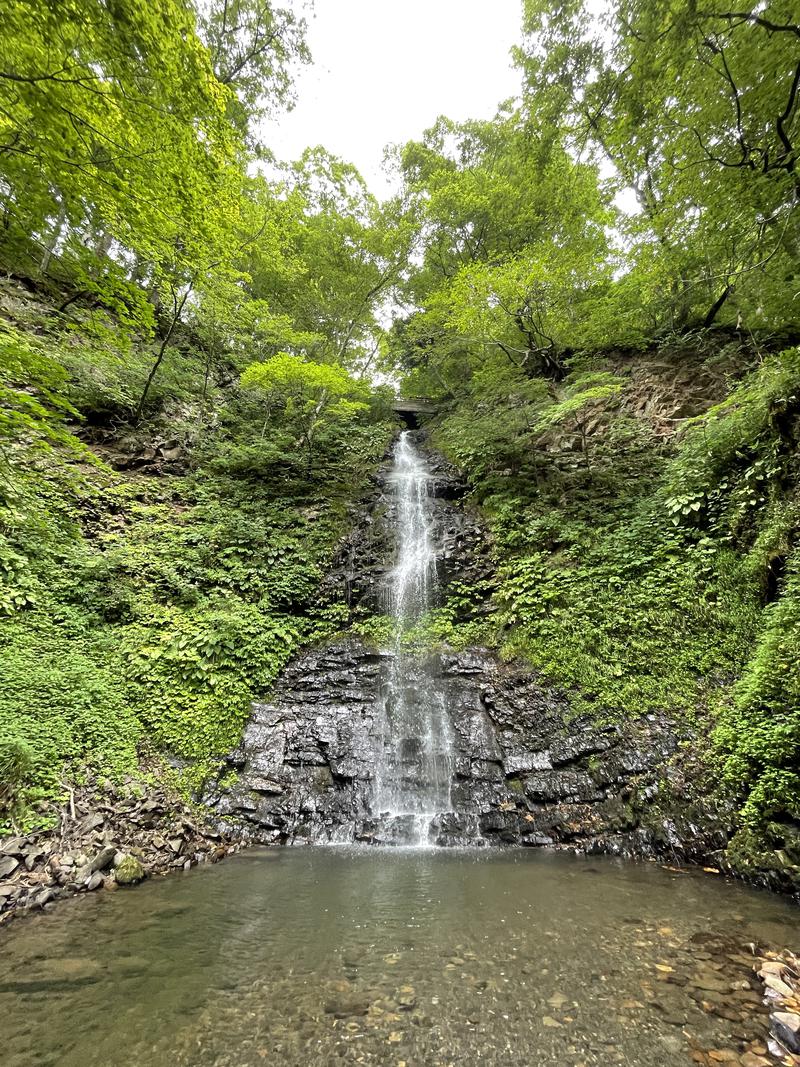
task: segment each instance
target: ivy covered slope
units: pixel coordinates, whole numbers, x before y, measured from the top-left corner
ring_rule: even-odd
[[[158,397],[138,428],[116,422],[132,411],[152,353],[135,345],[112,348],[103,318],[76,312],[71,323],[9,282],[2,293],[0,384],[3,399],[0,535],[0,753],[5,818],[24,825],[41,819],[41,801],[58,798],[66,781],[86,763],[113,778],[136,768],[138,754],[163,752],[177,758],[187,785],[200,780],[214,758],[236,743],[254,695],[264,692],[297,646],[336,629],[348,611],[343,603],[319,596],[320,582],[348,521],[348,506],[385,450],[391,429],[380,400],[339,367],[318,365],[285,354],[251,365],[223,386],[196,375],[199,353],[188,330],[168,353]]]
[[[335,626],[343,606],[319,597],[319,583],[347,521],[347,508],[385,448],[390,428],[382,398],[365,384],[367,370],[380,354],[376,309],[402,263],[409,227],[372,197],[356,169],[317,147],[292,163],[257,166],[269,153],[259,134],[292,100],[296,65],[309,61],[305,22],[298,12],[268,0],[214,0],[204,3],[77,0],[69,5],[12,0],[6,5],[0,51],[0,399],[0,830],[48,820],[47,806],[87,762],[115,780],[147,752],[169,753],[192,785],[237,738],[251,697],[265,690],[294,648]]]
[[[726,815],[733,833],[726,857],[740,871],[776,871],[776,881],[800,883],[800,351],[800,29],[795,5],[779,0],[718,11],[681,3],[614,0],[598,5],[524,0],[522,41],[515,54],[524,90],[490,121],[453,122],[445,118],[396,153],[405,202],[417,225],[418,259],[404,279],[405,312],[393,325],[391,344],[409,391],[438,401],[433,440],[465,471],[493,532],[498,581],[485,617],[487,589],[462,590],[434,623],[439,635],[460,641],[490,640],[569,691],[574,709],[608,719],[667,714],[690,731],[680,766],[693,765],[696,793]],[[679,770],[665,768],[664,804]]]
[[[481,603],[481,589],[452,603],[449,619],[438,619],[438,633],[456,642],[483,640],[527,662],[571,695],[572,709],[612,722],[655,713],[685,724],[694,739],[686,753],[699,777],[694,787],[710,804],[739,810],[727,859],[741,871],[774,870],[791,879],[798,864],[800,643],[800,563],[795,546],[800,513],[800,350],[795,347],[761,356],[738,345],[684,338],[644,354],[593,358],[588,367],[577,362],[564,381],[528,403],[518,394],[506,410],[484,399],[461,400],[435,425],[434,440],[468,475],[492,533],[497,572],[491,614],[481,622],[458,623]],[[496,430],[499,412],[527,420],[530,430],[505,439]],[[676,416],[692,407],[698,414]]]

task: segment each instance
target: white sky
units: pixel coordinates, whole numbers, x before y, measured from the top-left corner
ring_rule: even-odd
[[[511,66],[509,49],[520,40],[521,0],[317,0],[308,31],[313,65],[302,70],[296,84],[298,100],[296,108],[263,130],[263,139],[280,159],[295,160],[307,146],[320,144],[358,167],[376,196],[386,196],[391,189],[381,167],[385,145],[417,138],[441,113],[457,120],[492,117],[499,102],[519,92],[520,76]]]

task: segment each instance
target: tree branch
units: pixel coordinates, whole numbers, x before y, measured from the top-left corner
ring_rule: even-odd
[[[697,13],[702,17],[719,19],[740,24],[749,23],[765,28],[769,33],[782,32],[788,32],[800,38],[800,25],[794,24],[778,24],[752,12],[728,12],[724,13],[706,11]]]
[[[785,168],[789,173],[794,174],[796,162],[793,145],[786,130],[786,125],[790,118],[798,97],[798,90],[800,86],[800,63],[797,64],[793,79],[788,102],[784,111],[778,118],[776,124],[777,132],[785,151]]]
[[[52,73],[36,76],[27,76],[21,75],[8,71],[0,71],[0,78],[14,82],[24,84],[35,85],[42,82],[51,81],[61,84],[65,84],[80,85],[88,88],[87,81],[93,81],[95,82],[99,80],[96,76],[88,77],[64,78],[57,76],[66,72],[69,68],[63,66],[61,69]]]

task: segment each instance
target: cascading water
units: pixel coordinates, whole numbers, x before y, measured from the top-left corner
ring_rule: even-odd
[[[395,564],[387,577],[382,592],[384,608],[394,622],[393,649],[383,694],[372,807],[374,814],[392,821],[396,838],[412,845],[428,844],[432,824],[438,815],[452,810],[450,789],[454,768],[453,738],[443,688],[426,668],[425,659],[405,649],[404,634],[435,604],[437,551],[433,531],[433,511],[430,490],[432,476],[422,456],[414,448],[409,431],[400,434],[389,482],[392,497],[391,520],[397,547]]]

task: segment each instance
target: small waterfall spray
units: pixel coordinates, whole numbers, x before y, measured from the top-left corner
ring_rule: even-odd
[[[425,659],[404,648],[404,637],[409,627],[419,620],[435,604],[437,552],[433,535],[433,511],[430,493],[431,473],[421,455],[415,450],[408,431],[402,432],[396,447],[390,481],[393,503],[392,520],[397,546],[395,565],[389,573],[382,589],[384,608],[394,621],[393,653],[384,692],[373,798],[373,813],[390,817],[409,844],[421,845],[429,842],[431,823],[439,814],[452,810],[450,788],[454,767],[453,742],[444,689],[425,667]]]

